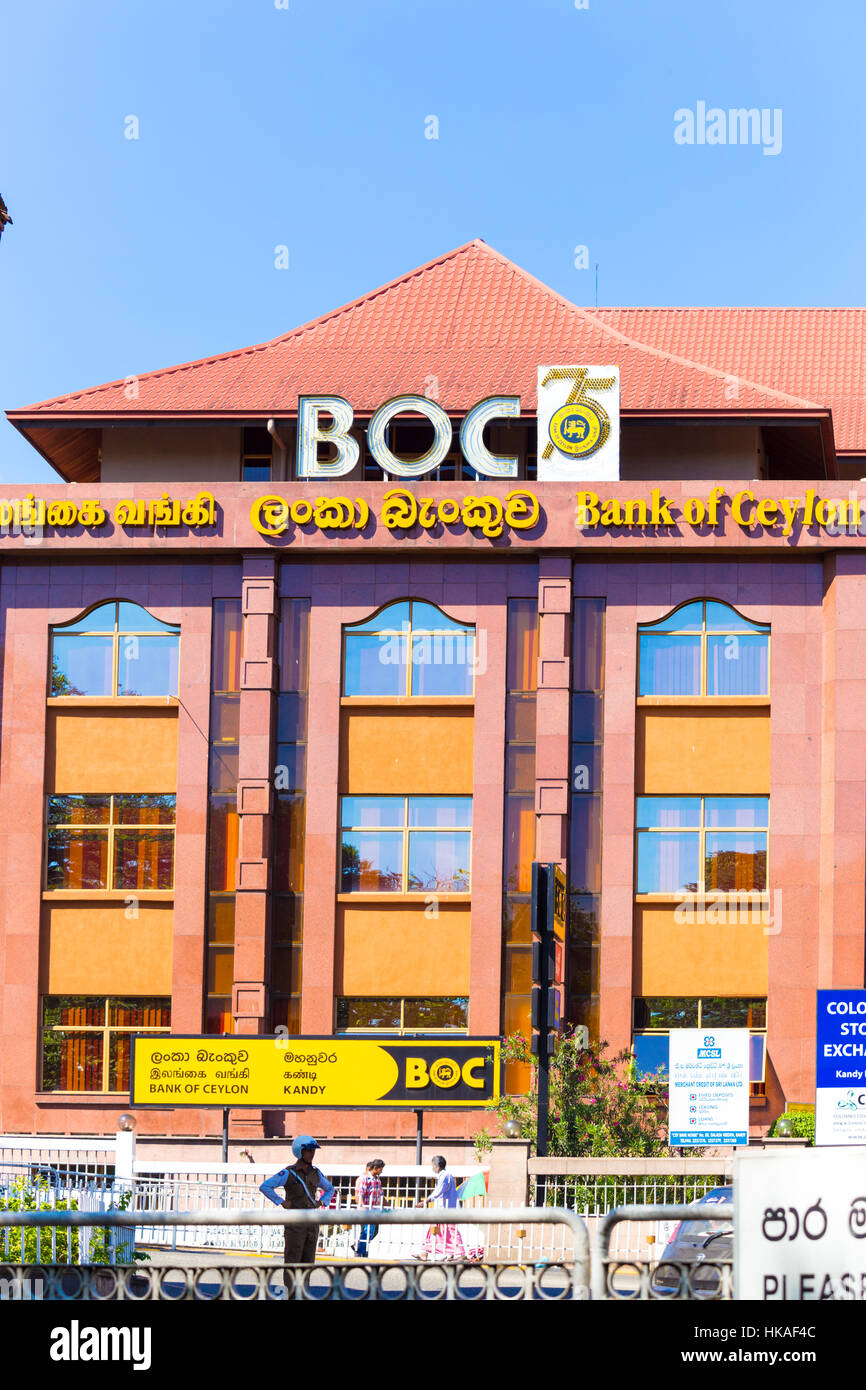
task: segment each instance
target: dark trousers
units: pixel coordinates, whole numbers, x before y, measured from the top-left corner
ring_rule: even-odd
[[[287,1225],[284,1229],[284,1263],[288,1265],[299,1264],[313,1264],[315,1259],[319,1228],[314,1226],[304,1227],[295,1227]],[[291,1287],[292,1281],[291,1277],[287,1272],[284,1276],[284,1283],[287,1288]]]

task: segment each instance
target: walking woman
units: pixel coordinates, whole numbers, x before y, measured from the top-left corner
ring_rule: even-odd
[[[438,1262],[450,1260],[475,1262],[479,1257],[479,1251],[472,1249],[467,1251],[459,1229],[456,1225],[432,1225],[427,1230],[424,1249],[417,1257],[430,1262]],[[433,1156],[431,1164],[436,1180],[434,1188],[426,1200],[417,1205],[456,1208],[458,1203],[456,1182],[452,1174],[447,1171],[446,1160],[442,1155]]]

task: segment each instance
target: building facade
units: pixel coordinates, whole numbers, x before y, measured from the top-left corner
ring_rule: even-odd
[[[60,484],[8,489],[0,504],[2,634],[0,1040],[0,1133],[109,1133],[128,1104],[129,1040],[134,1033],[491,1036],[528,1030],[531,981],[529,893],[532,860],[560,863],[570,888],[562,1017],[653,1071],[665,1062],[671,1028],[745,1026],[752,1032],[752,1127],[762,1133],[788,1104],[814,1100],[815,989],[863,986],[866,942],[866,612],[866,427],[854,365],[865,325],[858,310],[580,310],[477,241],[271,343],[8,412],[11,420],[62,476]],[[569,480],[550,476],[536,422],[537,366],[546,363],[616,363],[622,380],[617,478],[596,481],[591,456]],[[336,1140],[414,1133],[412,1113],[235,1110],[232,1135],[259,1140],[305,1128]],[[219,1110],[143,1110],[138,1132],[179,1143],[219,1133]],[[442,1112],[428,1117],[428,1133],[458,1143],[491,1122],[486,1114]],[[298,402],[326,396],[350,403],[351,415],[323,427]],[[490,398],[520,401],[485,420],[474,408]]]

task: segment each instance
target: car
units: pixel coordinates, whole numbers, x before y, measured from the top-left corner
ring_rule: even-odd
[[[674,1297],[679,1293],[684,1267],[688,1267],[688,1286],[682,1290],[686,1296],[715,1297],[721,1292],[722,1273],[715,1266],[732,1263],[733,1257],[733,1215],[724,1216],[723,1209],[718,1220],[705,1218],[681,1221],[674,1230],[652,1275],[651,1290],[656,1297]],[[723,1186],[713,1189],[699,1200],[704,1204],[714,1204],[722,1208],[733,1206],[733,1187]]]

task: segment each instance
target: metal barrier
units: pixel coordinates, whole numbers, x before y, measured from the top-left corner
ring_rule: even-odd
[[[592,1265],[592,1299],[613,1301],[690,1299],[714,1301],[733,1299],[733,1267],[730,1261],[702,1260],[698,1262],[647,1260],[610,1255],[610,1244],[617,1225],[623,1222],[710,1220],[718,1223],[720,1216],[734,1228],[734,1204],[721,1207],[715,1203],[698,1202],[690,1205],[660,1204],[645,1206],[623,1206],[615,1209],[600,1219],[595,1232]],[[698,1276],[706,1286],[698,1287]]]
[[[540,1222],[565,1224],[572,1233],[574,1254],[571,1260],[525,1267],[516,1261],[473,1263],[445,1261],[429,1265],[420,1261],[383,1264],[295,1265],[274,1262],[229,1266],[193,1264],[155,1267],[118,1265],[0,1265],[0,1291],[7,1282],[13,1296],[41,1280],[39,1297],[56,1300],[145,1300],[368,1299],[451,1301],[533,1299],[552,1301],[580,1300],[589,1298],[589,1240],[585,1224],[571,1212],[555,1208],[514,1208],[507,1212],[507,1221],[522,1228]],[[290,1211],[275,1208],[269,1211],[208,1210],[193,1212],[153,1212],[148,1219],[150,1226],[169,1227],[174,1224],[212,1226],[322,1226],[334,1223],[332,1210]],[[376,1225],[459,1226],[454,1208],[429,1208],[375,1213]],[[63,1228],[102,1226],[113,1228],[135,1227],[142,1220],[138,1213],[113,1210],[102,1212],[64,1211]],[[45,1228],[57,1223],[57,1214],[51,1211],[0,1212],[0,1227]],[[360,1226],[370,1223],[371,1211],[343,1209],[338,1216],[342,1224]],[[472,1212],[472,1224],[502,1225],[504,1212],[479,1209]]]

